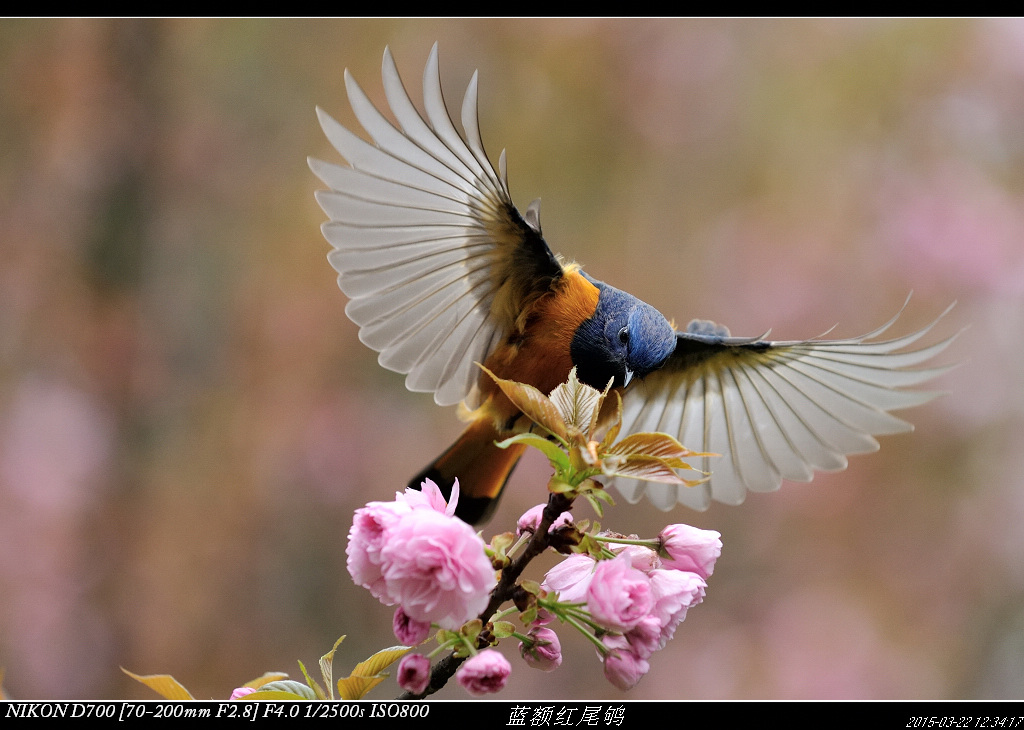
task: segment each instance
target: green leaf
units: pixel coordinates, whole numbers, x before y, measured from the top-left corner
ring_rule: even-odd
[[[440,645],[461,641],[458,633],[447,629],[439,629],[435,635],[435,641]]]
[[[524,579],[520,581],[520,587],[527,592],[537,596],[540,593],[541,589],[540,583],[534,580]]]
[[[569,468],[569,458],[559,445],[535,433],[522,433],[496,443],[499,448],[507,448],[514,444],[522,444],[536,448],[541,451],[555,468],[563,471]]]
[[[486,367],[479,366],[491,377],[510,401],[532,421],[564,441],[567,439],[566,425],[558,410],[548,397],[534,387],[529,385],[499,378]]]
[[[192,700],[194,699],[187,689],[171,676],[166,674],[158,675],[137,675],[121,667],[123,672],[134,679],[144,684],[161,696],[169,700]]]
[[[460,636],[467,640],[467,644],[472,644],[483,629],[483,623],[480,618],[475,618],[463,624],[459,631]]]
[[[538,607],[534,604],[522,612],[519,617],[521,622],[525,627],[529,627],[536,621],[538,614]]]
[[[580,494],[595,493],[605,495],[610,504],[614,504],[607,492],[603,484],[592,478],[586,478],[577,485],[577,490]],[[580,527],[581,530],[586,528]]]
[[[549,481],[547,490],[553,493],[568,494],[576,492],[576,487],[571,484],[560,479],[556,476],[553,476]]]
[[[507,532],[493,536],[489,545],[485,545],[485,550],[495,569],[503,569],[508,566],[511,562],[508,556],[508,550],[516,543],[516,537],[514,533]]]
[[[317,699],[324,700],[328,699],[327,693],[319,685],[316,681],[311,678],[302,661],[298,661],[301,671],[308,685],[314,692]]]
[[[516,539],[515,534],[511,532],[505,532],[492,537],[490,545],[491,549],[498,553],[504,553],[513,545]]]
[[[573,552],[589,554],[596,559],[602,559],[604,551],[604,546],[591,535],[585,535],[578,546],[577,545]]]
[[[515,632],[515,626],[511,622],[503,621],[497,621],[492,623],[492,629],[495,637],[499,639],[507,638]]]

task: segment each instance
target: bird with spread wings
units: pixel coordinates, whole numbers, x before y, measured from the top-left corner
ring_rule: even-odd
[[[609,480],[630,503],[646,497],[663,510],[680,503],[702,511],[714,500],[739,505],[748,491],[777,490],[783,480],[809,481],[815,472],[845,469],[848,455],[877,450],[876,436],[911,430],[913,426],[890,412],[926,403],[935,393],[908,389],[946,371],[948,367],[918,367],[945,349],[956,335],[919,349],[909,349],[935,325],[893,339],[879,339],[900,315],[866,335],[846,339],[786,341],[731,336],[725,327],[700,319],[677,331],[656,308],[589,275],[554,254],[543,237],[536,202],[521,213],[511,201],[503,150],[495,172],[481,142],[477,110],[478,76],[472,75],[461,108],[462,134],[455,127],[441,92],[436,43],[428,58],[423,79],[424,116],[413,106],[388,49],[383,56],[383,86],[396,126],[377,110],[346,69],[345,81],[351,109],[373,142],[364,140],[318,109],[322,129],[348,165],[309,160],[313,172],[329,187],[315,196],[329,218],[322,231],[333,248],[328,258],[349,301],[345,312],[360,327],[359,340],[378,352],[380,365],[405,375],[409,390],[433,393],[438,405],[460,404],[468,425],[461,438],[411,481],[412,487],[429,477],[447,491],[458,478],[461,490],[459,516],[473,523],[488,517],[524,447],[498,448],[494,442],[525,429],[524,418],[478,364],[502,378],[528,383],[547,393],[565,380],[574,366],[581,381],[601,390],[610,382],[623,396],[622,433],[653,431],[670,434],[691,450],[721,455],[699,457],[693,465],[711,476],[696,488],[618,478]]]

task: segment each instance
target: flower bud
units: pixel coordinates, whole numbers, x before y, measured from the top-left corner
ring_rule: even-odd
[[[554,631],[545,627],[533,627],[528,634],[533,643],[520,642],[520,651],[524,659],[529,666],[544,671],[552,671],[560,666],[562,659],[560,643],[558,638]]]
[[[511,671],[511,666],[506,658],[496,650],[486,649],[464,661],[456,673],[456,678],[460,685],[471,694],[476,695],[495,693],[504,688]]]
[[[428,658],[420,654],[408,654],[399,662],[397,681],[400,687],[411,694],[419,695],[425,691],[429,683],[430,675],[430,662]]]

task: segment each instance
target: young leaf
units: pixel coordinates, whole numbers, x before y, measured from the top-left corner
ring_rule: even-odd
[[[556,407],[565,423],[587,437],[596,423],[604,398],[604,394],[597,390],[580,382],[576,375],[575,366],[570,372],[568,380],[558,386],[551,392],[550,401]]]
[[[598,414],[596,422],[591,427],[591,438],[595,439],[604,431],[599,444],[599,450],[604,451],[614,442],[620,431],[622,423],[622,399],[618,391],[613,391],[614,399],[605,398]]]
[[[639,454],[631,454],[614,462],[610,460],[606,461],[604,472],[607,476],[615,476],[680,485],[691,485],[704,480],[691,483],[679,477],[671,466],[661,459],[656,457]]]
[[[511,622],[503,621],[497,621],[492,623],[492,632],[497,639],[507,638],[515,633],[515,626]]]
[[[315,700],[319,699],[313,689],[303,683],[293,680],[284,680],[267,683],[260,690],[242,697],[243,701],[266,700]]]
[[[607,449],[606,453],[614,455],[626,456],[635,454],[655,457],[667,460],[709,455],[704,453],[699,454],[691,451],[670,435],[662,433],[645,433],[630,434]]]
[[[343,634],[335,643],[331,650],[320,659],[320,667],[323,680],[331,695],[328,699],[333,699],[333,689],[332,666],[334,654],[339,646],[346,638]]]
[[[144,684],[161,696],[169,700],[192,700],[194,699],[185,687],[182,685],[170,675],[137,675],[121,667],[123,672],[134,679]]]
[[[377,676],[367,677],[353,675],[346,678],[339,679],[337,683],[338,695],[340,699],[348,701],[361,699],[371,690],[386,679],[388,675],[382,674]]]
[[[340,699],[347,700],[361,699],[365,694],[388,677],[382,671],[410,651],[414,647],[394,646],[376,652],[372,656],[356,665],[350,676],[338,680],[337,685]]]
[[[370,657],[356,665],[351,674],[367,677],[376,675],[409,652],[414,647],[398,646],[393,646],[381,650],[375,653]]]
[[[311,678],[302,661],[298,661],[299,666],[309,688],[312,689],[318,700],[325,700],[329,699],[326,692],[322,689],[316,681]]]
[[[558,410],[545,394],[532,386],[525,384],[499,378],[486,368],[480,366],[495,382],[510,401],[532,421],[564,441],[567,439],[566,425]]]
[[[555,468],[564,470],[569,467],[569,459],[565,452],[555,443],[537,434],[531,433],[522,433],[496,443],[499,448],[507,448],[514,444],[522,444],[536,448],[542,452]]]

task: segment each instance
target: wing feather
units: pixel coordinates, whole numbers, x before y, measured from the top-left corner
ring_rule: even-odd
[[[405,88],[389,49],[385,51],[382,67],[384,92],[397,126],[381,113],[346,70],[346,90],[354,115],[373,142],[367,142],[318,109],[319,120],[329,141],[347,161],[347,166],[310,159],[310,168],[330,189],[317,192],[317,199],[330,220],[323,225],[323,234],[334,249],[327,257],[337,271],[340,288],[350,299],[345,312],[360,328],[360,340],[378,352],[380,365],[405,374],[408,389],[434,393],[435,402],[446,406],[463,400],[475,407],[479,372],[473,363],[485,361],[517,325],[517,314],[562,276],[562,268],[536,229],[528,225],[512,203],[504,177],[495,173],[483,148],[477,116],[478,75],[470,80],[460,113],[465,135],[456,130],[441,92],[436,43],[424,69],[423,92],[425,117],[416,109]]]
[[[919,332],[883,341],[874,339],[888,330],[900,315],[865,336],[840,340],[772,341],[707,334],[707,324],[677,334],[677,349],[664,366],[627,391],[623,399],[623,432],[659,431],[671,434],[692,450],[722,455],[694,459],[693,466],[711,474],[707,482],[692,488],[619,479],[610,480],[630,503],[646,495],[660,509],[671,509],[677,502],[702,511],[714,500],[734,505],[744,501],[747,491],[774,491],[783,480],[810,481],[815,471],[835,471],[847,467],[847,455],[879,449],[874,436],[913,430],[910,424],[889,412],[925,403],[939,393],[904,389],[946,372],[950,367],[914,368],[942,352],[959,333],[919,350],[905,350],[932,329],[948,310]]]

